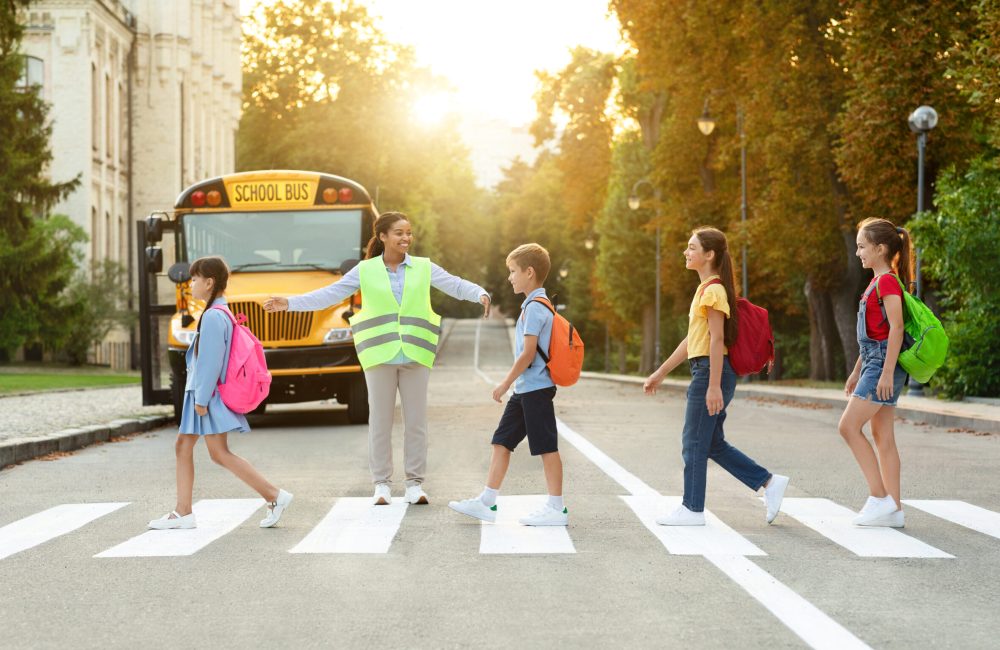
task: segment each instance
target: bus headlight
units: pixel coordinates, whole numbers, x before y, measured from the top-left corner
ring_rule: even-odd
[[[350,328],[332,328],[325,336],[323,340],[323,344],[335,344],[349,342],[353,340],[353,335]]]
[[[180,343],[186,346],[190,346],[193,342],[196,336],[197,332],[196,330],[189,330],[178,327],[175,327],[171,329],[173,337]]]

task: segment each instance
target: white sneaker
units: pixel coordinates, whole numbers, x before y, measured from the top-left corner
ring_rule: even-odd
[[[865,504],[857,516],[853,520],[853,524],[861,526],[868,525],[872,522],[880,519],[895,512],[897,508],[895,501],[890,494],[885,497],[879,499],[870,495]]]
[[[392,500],[390,486],[386,483],[380,483],[375,486],[373,497],[373,505],[390,505]]]
[[[704,512],[693,512],[683,505],[681,505],[668,515],[659,517],[655,520],[658,525],[669,526],[705,526],[705,520]]]
[[[268,504],[268,514],[260,523],[260,528],[267,528],[275,526],[281,517],[283,512],[289,505],[293,499],[293,495],[280,488],[276,501]]]
[[[523,518],[519,519],[519,523],[526,526],[564,526],[568,525],[568,509],[564,507],[561,511],[552,507],[546,503],[538,510]]]
[[[448,505],[452,509],[459,513],[467,515],[486,522],[495,523],[497,511],[497,505],[490,507],[485,505],[482,500],[477,497],[460,501],[450,501]]]
[[[786,489],[790,481],[789,477],[783,475],[773,474],[769,483],[764,490],[764,499],[766,506],[766,522],[769,524],[775,519],[780,509]]]
[[[904,511],[901,509],[868,523],[860,524],[858,525],[874,527],[904,528],[905,524]]]
[[[196,528],[196,520],[193,512],[184,516],[180,516],[175,510],[160,518],[152,520],[148,523],[148,528],[156,530],[181,529],[192,529]]]
[[[420,485],[413,485],[407,487],[405,491],[405,501],[409,504],[428,504],[429,502],[428,496],[424,491]]]

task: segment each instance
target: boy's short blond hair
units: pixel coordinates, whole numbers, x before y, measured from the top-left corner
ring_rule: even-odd
[[[548,251],[543,247],[536,243],[527,243],[519,246],[509,253],[506,259],[507,265],[514,261],[523,271],[530,267],[534,269],[539,283],[543,283],[546,279],[551,267],[551,263]]]

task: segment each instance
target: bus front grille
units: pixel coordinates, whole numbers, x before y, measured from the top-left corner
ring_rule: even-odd
[[[312,312],[287,312],[266,313],[260,304],[253,302],[234,301],[229,303],[230,310],[235,314],[245,313],[248,320],[247,324],[256,337],[263,343],[282,341],[295,341],[307,338],[311,332],[313,316]]]

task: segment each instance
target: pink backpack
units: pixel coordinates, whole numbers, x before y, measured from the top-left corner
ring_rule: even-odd
[[[224,380],[219,382],[217,387],[223,403],[232,411],[244,414],[254,410],[268,395],[272,378],[267,368],[262,345],[246,325],[247,318],[245,314],[234,316],[228,308],[220,305],[211,307],[224,312],[233,323],[233,331],[228,363]]]

